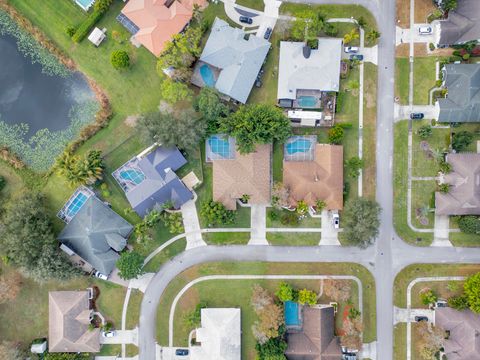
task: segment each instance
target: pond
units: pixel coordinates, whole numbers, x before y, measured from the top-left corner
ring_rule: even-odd
[[[66,76],[50,74],[44,70],[44,65],[34,61],[27,51],[21,51],[21,45],[16,38],[8,34],[0,35],[0,145],[6,145],[19,155],[29,165],[36,170],[43,171],[53,164],[53,160],[69,141],[77,136],[82,127],[94,120],[94,116],[98,108],[95,96],[84,76],[77,72],[66,72]]]

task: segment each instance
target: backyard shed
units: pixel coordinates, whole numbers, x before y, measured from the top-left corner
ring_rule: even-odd
[[[88,40],[98,47],[101,43],[106,37],[106,29],[100,30],[99,28],[95,27],[88,37]]]

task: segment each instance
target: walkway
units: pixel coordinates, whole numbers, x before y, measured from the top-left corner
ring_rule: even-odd
[[[251,245],[268,245],[268,242],[266,238],[266,205],[251,205],[251,227],[252,229],[251,234],[251,238],[248,244]]]
[[[190,200],[181,207],[182,217],[186,235],[187,244],[186,249],[191,249],[200,246],[205,246],[206,244],[202,237],[200,230],[200,226],[197,212],[195,202],[194,200]]]

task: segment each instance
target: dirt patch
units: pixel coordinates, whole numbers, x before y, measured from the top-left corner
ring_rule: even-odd
[[[396,0],[397,18],[397,23],[396,25],[402,28],[409,28],[410,26],[410,0]]]
[[[414,19],[415,23],[426,23],[428,15],[433,12],[436,8],[432,0],[416,0],[415,3],[415,12]]]
[[[414,44],[414,56],[417,57],[423,57],[428,56],[428,49],[427,51],[428,44],[421,43],[418,43]]]
[[[370,92],[365,92],[364,95],[365,105],[367,108],[371,108],[375,107],[376,101],[375,96]],[[371,80],[367,80],[367,82],[374,82]]]
[[[198,290],[199,289],[195,287],[191,287],[181,298],[178,304],[178,309],[180,309],[182,313],[189,312],[193,310],[199,302],[200,300]]]
[[[126,125],[132,128],[135,127],[140,117],[139,115],[131,115],[127,117],[124,122]]]
[[[452,48],[438,48],[440,49],[436,49],[432,52],[429,54],[436,56],[452,56],[454,51],[456,51]]]
[[[409,57],[409,45],[408,43],[404,43],[399,45],[396,47],[396,57]]]

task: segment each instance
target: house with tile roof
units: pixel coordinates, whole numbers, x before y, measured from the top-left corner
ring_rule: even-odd
[[[314,139],[309,145],[309,154],[300,156],[288,156],[289,151],[294,155],[298,154],[297,149],[288,148],[290,141],[286,142],[286,147],[283,165],[283,184],[289,191],[289,203],[291,207],[295,207],[299,201],[303,201],[310,206],[316,206],[317,200],[325,201],[327,210],[343,210],[343,145],[317,144]],[[302,139],[296,139],[293,141],[302,141]]]
[[[119,257],[118,253],[124,249],[127,244],[127,240],[133,229],[133,226],[112,210],[95,196],[90,196],[58,236],[58,240],[62,243],[61,249],[70,254],[76,254],[95,269],[107,276],[112,272]]]
[[[163,50],[166,43],[171,40],[172,36],[181,32],[187,26],[191,19],[193,14],[193,10],[195,5],[202,7],[206,5],[206,0],[130,0],[121,11],[121,13],[117,19],[131,32],[135,40],[144,46],[156,56],[159,56]]]
[[[444,81],[443,85],[447,90],[447,94],[446,98],[439,98],[436,104],[439,112],[438,122],[480,122],[480,64],[447,64],[443,70],[443,77]]]
[[[450,164],[452,168],[451,172],[447,174],[441,174],[439,178],[439,183],[450,184],[449,193],[435,192],[435,213],[438,215],[480,215],[480,154],[474,153],[456,153],[446,155],[446,162]]]
[[[228,97],[241,103],[246,103],[250,93],[270,48],[270,43],[262,37],[258,37],[252,34],[246,34],[242,29],[231,27],[226,21],[216,18],[214,22],[208,39],[203,50],[199,60],[196,65],[192,79],[192,83],[200,87],[207,86],[215,87],[218,91]]]
[[[49,335],[48,340],[49,352],[75,352],[94,353],[100,351],[100,331],[98,328],[94,329],[89,328],[93,314],[88,291],[52,291],[48,293],[49,303]]]
[[[244,195],[249,195],[249,204],[254,204],[269,205],[271,198],[271,153],[272,149],[270,144],[258,145],[254,152],[247,154],[241,154],[237,151],[234,151],[231,158],[220,159],[220,158],[212,160],[213,170],[213,200],[220,202],[229,210],[235,210],[237,201]]]

